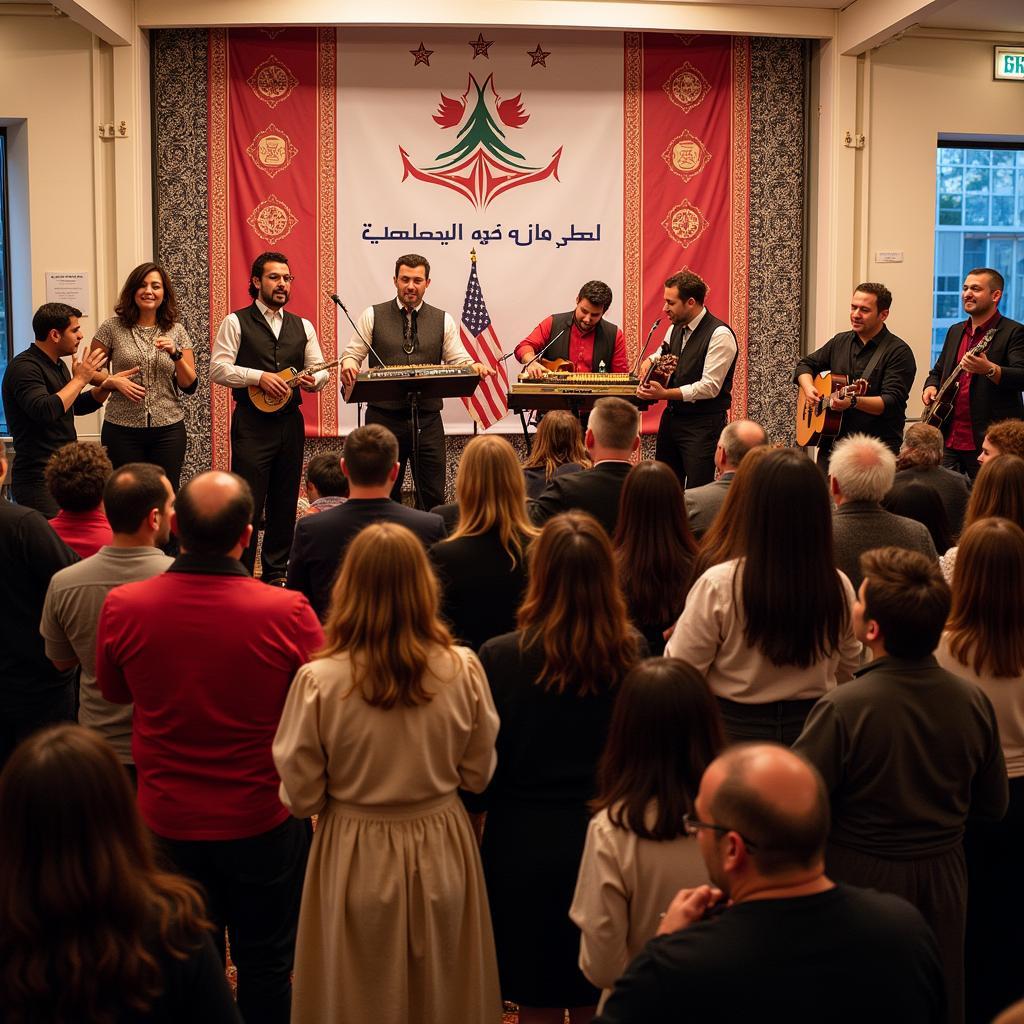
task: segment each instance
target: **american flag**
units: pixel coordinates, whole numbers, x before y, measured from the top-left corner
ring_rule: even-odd
[[[494,375],[483,379],[475,392],[462,400],[473,419],[485,430],[503,418],[508,412],[507,402],[508,380],[504,362],[499,361],[502,354],[500,342],[495,332],[484,301],[477,273],[475,253],[471,258],[471,264],[460,328],[461,339],[466,349],[474,361],[492,367],[495,371]]]

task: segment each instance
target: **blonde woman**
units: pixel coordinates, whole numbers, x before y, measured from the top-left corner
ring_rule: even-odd
[[[456,495],[460,511],[458,527],[451,537],[436,544],[429,550],[443,587],[442,611],[460,642],[475,650],[489,638],[514,630],[517,610],[527,583],[526,548],[537,532],[527,516],[524,479],[513,447],[499,435],[481,435],[469,441],[460,463],[456,480]]]
[[[457,646],[438,616],[438,587],[420,541],[406,527],[384,522],[366,527],[348,546],[325,625],[326,646],[317,658],[299,670],[291,687],[272,752],[282,780],[281,799],[297,818],[320,815],[309,858],[299,921],[292,1009],[292,1024],[359,1021],[392,1024],[450,1021],[462,1024],[499,1024],[501,1011],[494,946],[479,853],[458,789],[482,791],[494,771],[498,720],[485,675],[474,653]]]

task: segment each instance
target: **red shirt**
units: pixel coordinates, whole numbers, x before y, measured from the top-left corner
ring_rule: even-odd
[[[98,624],[96,680],[105,699],[118,703],[134,702],[132,749],[138,775],[138,806],[147,825],[159,836],[181,840],[217,840],[243,838],[268,831],[289,817],[278,796],[279,780],[270,751],[294,672],[324,643],[319,621],[303,594],[256,582],[235,559],[184,555],[164,575],[114,588],[106,598]]]
[[[954,401],[953,415],[949,434],[946,443],[947,448],[958,451],[973,451],[977,449],[970,409],[970,387],[974,375],[962,370],[960,377],[960,386]],[[997,310],[990,319],[973,330],[972,321],[968,321],[964,329],[957,355],[957,364],[963,359],[968,349],[976,344],[995,325],[1000,315]]]
[[[583,334],[573,320],[570,327],[568,357],[575,367],[575,372],[594,372],[592,361],[594,331]],[[522,363],[528,362],[522,353],[527,346],[533,349],[536,355],[550,339],[553,316],[548,316],[515,349],[516,358]],[[629,373],[628,356],[622,330],[616,332],[611,366],[605,368],[606,372],[619,373]]]
[[[49,521],[52,528],[63,541],[83,559],[96,554],[101,547],[113,543],[112,531],[101,504],[95,509],[85,512],[70,512],[62,509],[54,518]]]

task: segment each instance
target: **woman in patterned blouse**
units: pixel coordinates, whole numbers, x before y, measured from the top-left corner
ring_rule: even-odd
[[[113,393],[107,405],[101,436],[114,468],[129,462],[148,462],[161,466],[176,492],[187,445],[181,395],[195,392],[197,380],[192,342],[178,320],[174,288],[164,269],[154,262],[138,265],[128,276],[115,308],[115,315],[100,325],[91,345],[108,353],[110,374],[135,368],[139,371],[131,376],[110,378]]]

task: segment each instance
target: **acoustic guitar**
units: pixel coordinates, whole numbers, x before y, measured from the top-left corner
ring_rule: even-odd
[[[921,416],[920,422],[940,428],[952,414],[960,385],[964,362],[968,357],[983,353],[989,346],[997,328],[991,328],[976,345],[969,349],[939,389],[934,400]]]
[[[249,396],[254,407],[264,413],[274,413],[285,407],[291,400],[295,390],[299,385],[299,378],[304,375],[311,375],[322,370],[329,370],[337,367],[341,361],[341,357],[335,360],[318,363],[298,370],[291,366],[274,374],[290,388],[287,394],[280,398],[275,398],[267,394],[257,385],[252,385],[248,387]]]
[[[833,399],[842,399],[867,394],[868,382],[862,378],[849,383],[848,376],[823,370],[815,380],[815,388],[822,397],[816,402],[809,402],[801,390],[797,396],[796,425],[797,445],[802,446],[817,445],[824,439],[837,436],[842,424],[842,411],[833,409],[831,403]]]

